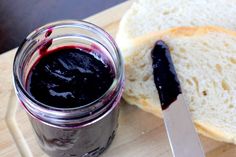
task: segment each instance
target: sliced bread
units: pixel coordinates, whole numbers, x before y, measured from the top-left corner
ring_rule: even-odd
[[[119,30],[117,34],[116,40],[119,46],[126,44],[131,40],[136,37],[143,35],[150,32],[157,31],[179,26],[203,26],[212,25],[224,27],[232,30],[236,30],[236,18],[233,16],[236,15],[236,0],[173,0],[136,0],[133,4],[123,17],[120,23]]]
[[[126,101],[137,106],[146,111],[152,113],[157,116],[161,117],[160,103],[157,91],[154,85],[151,55],[150,53],[154,45],[157,40],[162,40],[169,46],[174,64],[181,84],[184,96],[192,114],[192,117],[199,132],[204,135],[217,140],[236,144],[236,33],[219,27],[208,26],[210,27],[183,27],[175,28],[161,32],[152,33],[148,35],[132,40],[128,46],[120,48],[123,53],[124,51],[126,74],[126,88],[123,96]]]

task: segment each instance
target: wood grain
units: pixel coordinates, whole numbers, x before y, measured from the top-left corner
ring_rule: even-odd
[[[171,157],[171,152],[164,126],[162,120],[148,113],[142,111],[134,106],[126,104],[122,99],[121,104],[121,110],[119,120],[119,126],[116,138],[115,138],[113,143],[109,148],[102,156],[103,157]],[[13,59],[16,49],[15,49],[0,56],[0,97],[1,101],[0,112],[0,156],[3,157],[47,157],[47,155],[39,148],[32,129],[25,112],[17,102],[17,99],[14,93],[11,80],[12,66]],[[85,20],[96,24],[103,28],[114,37],[118,28],[119,20],[132,3],[132,1],[127,2],[86,19]],[[236,156],[236,146],[215,141],[201,136],[201,140],[203,144],[207,157],[232,157]]]

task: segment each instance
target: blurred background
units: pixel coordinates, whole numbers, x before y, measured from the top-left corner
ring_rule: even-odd
[[[36,28],[53,21],[65,19],[75,19],[80,20],[99,12],[109,8],[120,3],[124,2],[126,0],[0,0],[0,54],[13,48],[17,47],[26,36]]]

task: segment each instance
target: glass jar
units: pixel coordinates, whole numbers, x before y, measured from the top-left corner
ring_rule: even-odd
[[[19,100],[27,113],[42,149],[49,155],[53,157],[67,157],[71,156],[86,157],[95,157],[102,153],[110,144],[114,138],[118,123],[118,118],[119,108],[118,103],[120,100],[123,89],[124,81],[124,70],[122,57],[114,41],[110,35],[100,28],[90,23],[81,21],[66,20],[48,24],[36,30],[30,34],[28,36],[19,47],[15,56],[13,67],[14,86],[16,94]],[[51,50],[68,45],[73,45],[93,48],[95,47],[104,53],[95,55],[105,55],[105,58],[109,60],[109,65],[113,67],[115,76],[111,86],[109,88],[101,97],[90,103],[79,107],[71,108],[55,108],[37,101],[26,89],[27,76],[30,70],[40,55],[42,49]]]

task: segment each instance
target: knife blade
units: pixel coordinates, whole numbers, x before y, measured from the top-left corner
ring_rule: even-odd
[[[164,122],[172,152],[174,157],[205,157],[198,134],[196,132],[193,123],[191,119],[191,115],[189,109],[184,100],[181,88],[170,53],[169,49],[165,42],[158,40],[155,44],[153,49],[151,53],[152,60],[153,62],[152,66],[153,68],[154,82],[160,98],[161,106],[163,113]]]
[[[179,94],[176,100],[172,103],[168,109],[163,110],[163,114],[165,126],[167,131],[168,138],[171,145],[171,149],[174,157],[203,157],[205,156],[203,152],[199,138],[195,130],[192,122],[190,113],[187,107],[184,102],[183,94]]]

